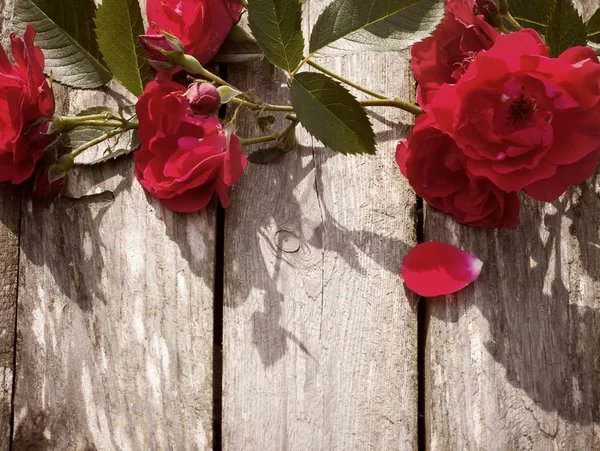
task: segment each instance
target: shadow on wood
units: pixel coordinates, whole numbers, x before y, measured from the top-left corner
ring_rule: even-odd
[[[484,260],[484,270],[479,280],[445,303],[440,299],[429,300],[430,322],[428,345],[430,363],[428,401],[430,408],[429,429],[434,431],[431,441],[476,450],[475,444],[497,437],[499,449],[521,449],[528,440],[522,435],[526,429],[537,449],[546,449],[554,441],[560,449],[592,449],[600,445],[594,437],[600,421],[600,328],[600,175],[596,174],[595,178],[570,190],[560,199],[551,204],[540,203],[522,196],[521,224],[513,229],[493,231],[474,230],[453,224],[440,213],[429,209],[428,240],[438,239],[455,243]],[[460,411],[453,426],[444,422],[456,414]],[[485,425],[487,429],[477,429],[477,424]],[[474,306],[481,314],[473,313]]]

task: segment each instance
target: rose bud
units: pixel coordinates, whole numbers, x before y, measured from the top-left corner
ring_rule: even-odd
[[[209,83],[193,83],[185,94],[185,96],[189,103],[192,109],[197,115],[206,116],[213,114],[220,108],[221,100],[219,92],[213,84]]]
[[[140,35],[139,37],[141,44],[148,56],[150,65],[157,69],[166,70],[173,70],[176,66],[169,57],[172,53],[182,53],[183,49],[182,44],[172,37],[164,34],[158,34],[152,35],[149,34],[145,35]]]

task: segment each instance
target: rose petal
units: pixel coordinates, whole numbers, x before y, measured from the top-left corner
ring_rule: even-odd
[[[429,297],[444,295],[458,291],[477,279],[481,271],[483,262],[476,257],[451,245],[445,243],[432,241],[419,244],[408,253],[402,264],[401,275],[408,288],[422,296]]]

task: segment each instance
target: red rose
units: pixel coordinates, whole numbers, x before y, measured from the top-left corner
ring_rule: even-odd
[[[476,6],[474,0],[447,0],[446,5],[447,14],[445,19],[432,36],[413,45],[411,49],[411,65],[415,79],[418,83],[417,94],[418,103],[422,106],[430,104],[433,97],[443,83],[456,83],[468,67],[477,52],[491,47],[499,34],[494,27],[487,23],[482,15],[472,13]]]
[[[202,64],[211,60],[218,51],[233,26],[238,22],[241,9],[241,5],[238,0],[148,0],[146,10],[150,27],[146,33],[154,35],[153,23],[161,29],[179,38],[184,46],[185,53],[193,56]]]
[[[24,35],[24,42],[11,33],[12,50],[13,56],[17,64],[13,65],[9,60],[4,50],[0,46],[0,121],[1,125],[0,138],[0,181],[10,181],[15,184],[20,183],[32,175],[35,165],[42,155],[44,148],[54,139],[44,134],[48,131],[48,123],[34,125],[39,119],[52,117],[54,110],[54,102],[51,90],[43,73],[44,57],[39,47],[34,46],[35,31],[32,25],[28,25]]]
[[[139,124],[138,135],[142,145],[135,153],[135,173],[142,186],[152,195],[160,199],[167,208],[180,212],[193,212],[204,208],[210,201],[216,191],[224,208],[229,205],[228,193],[230,188],[241,176],[247,163],[238,137],[234,134],[226,135],[218,118],[214,116],[206,117],[194,116],[188,101],[184,96],[185,87],[166,79],[160,78],[147,85],[144,94],[139,98],[136,108]]]
[[[417,194],[425,199],[432,206],[451,215],[459,222],[466,225],[489,228],[512,227],[518,223],[519,201],[516,192],[505,193],[487,179],[474,177],[466,171],[463,165],[464,157],[452,138],[440,130],[431,115],[426,114],[418,117],[416,125],[408,140],[401,141],[397,146],[396,159],[402,173],[407,178]]]
[[[524,190],[533,198],[544,201],[553,201],[566,191],[569,185],[579,184],[594,173],[600,152],[600,66],[594,52],[590,48],[577,47],[567,50],[558,58],[548,58],[547,49],[533,30],[525,30],[520,32],[499,36],[491,49],[480,53],[457,84],[442,86],[432,103],[432,111],[441,129],[453,136],[466,158],[466,168],[475,176],[487,178],[504,191]]]

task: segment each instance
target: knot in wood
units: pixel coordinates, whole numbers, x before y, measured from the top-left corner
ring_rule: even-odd
[[[293,253],[297,252],[300,248],[300,241],[296,235],[291,232],[284,230],[278,230],[275,235],[275,243],[277,247],[284,252],[289,253]]]

